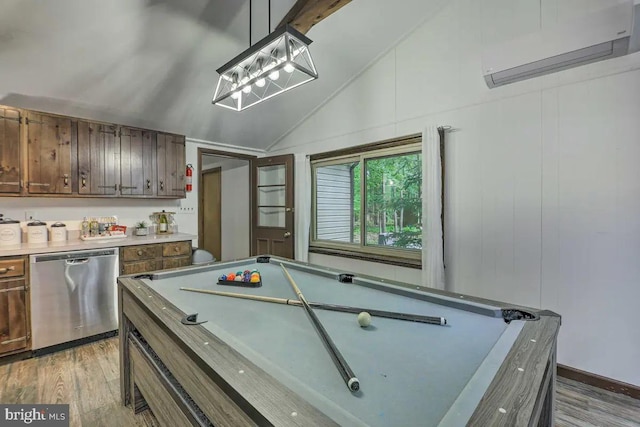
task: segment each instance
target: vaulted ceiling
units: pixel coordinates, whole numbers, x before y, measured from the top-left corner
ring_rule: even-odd
[[[249,0],[2,0],[0,7],[0,104],[52,112],[91,119],[182,133],[191,138],[264,149],[277,141],[411,30],[437,12],[447,0],[354,0],[312,28],[306,35],[314,41],[310,49],[319,73],[319,79],[242,112],[234,112],[212,105],[211,101],[218,75],[215,70],[249,46]],[[252,0],[253,43],[267,34],[268,0]],[[271,0],[271,24],[272,30],[294,4],[295,0]]]

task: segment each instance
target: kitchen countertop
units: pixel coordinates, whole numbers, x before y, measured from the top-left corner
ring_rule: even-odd
[[[160,243],[167,243],[197,239],[196,235],[185,233],[176,233],[172,234],[160,235],[155,234],[146,236],[129,236],[119,239],[115,239],[96,241],[83,241],[78,238],[61,242],[52,242],[33,244],[25,243],[4,247],[0,247],[0,257],[9,256],[38,254],[69,251],[137,245]]]

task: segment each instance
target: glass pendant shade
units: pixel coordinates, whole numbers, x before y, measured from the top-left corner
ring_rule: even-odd
[[[272,97],[315,79],[318,75],[308,48],[312,41],[292,27],[288,25],[276,30],[221,67],[217,71],[220,75],[212,103],[227,108],[237,111],[241,111]]]

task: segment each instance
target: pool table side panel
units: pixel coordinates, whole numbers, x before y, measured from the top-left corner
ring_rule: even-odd
[[[194,365],[203,372],[198,382],[209,378],[216,381],[216,386],[223,390],[231,401],[249,414],[254,421],[261,425],[279,425],[286,426],[303,425],[336,426],[335,422],[301,398],[214,335],[201,325],[186,327],[179,322],[185,314],[141,280],[120,277],[119,281],[124,289],[122,310],[127,314],[132,309],[138,312],[136,316],[144,315],[149,319],[131,319],[134,326],[138,323],[151,322],[164,331],[166,339],[158,337],[150,339],[145,336],[152,348],[160,355],[157,346],[161,349],[164,344],[163,339],[175,342],[184,354],[180,358],[184,365]],[[207,403],[201,399],[211,398],[211,394],[201,393],[200,400],[194,395],[190,396],[206,414],[211,415],[206,409]],[[189,393],[190,388],[183,381],[179,372],[180,366],[166,366]],[[239,374],[238,369],[240,365],[245,373]],[[298,412],[297,417],[291,417],[292,412]],[[201,344],[209,341],[206,347]]]
[[[530,425],[531,421],[537,423],[536,416],[541,410],[549,393],[548,389],[554,385],[550,378],[555,370],[555,351],[560,321],[559,317],[551,316],[543,316],[537,321],[528,321],[515,343],[471,418],[468,425],[506,426],[523,425]],[[507,413],[501,413],[498,408],[504,408]],[[520,367],[525,371],[517,371]],[[531,391],[537,389],[537,394]]]
[[[222,389],[217,378],[208,378],[206,374],[200,370],[196,364],[189,362],[189,356],[180,346],[175,344],[172,338],[148,316],[126,291],[123,296],[123,312],[160,358],[165,366],[178,381],[200,408],[216,425],[233,427],[234,426],[250,426],[255,424]]]
[[[119,333],[119,348],[120,370],[120,380],[121,402],[122,406],[128,406],[131,400],[131,392],[130,388],[131,384],[130,374],[131,370],[129,354],[129,344],[128,337],[131,327],[129,320],[123,315],[123,289],[122,285],[118,284],[118,299]]]

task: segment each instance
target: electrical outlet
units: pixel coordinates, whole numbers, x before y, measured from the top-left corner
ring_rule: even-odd
[[[25,211],[25,220],[35,220],[36,218],[36,213],[33,211]]]

